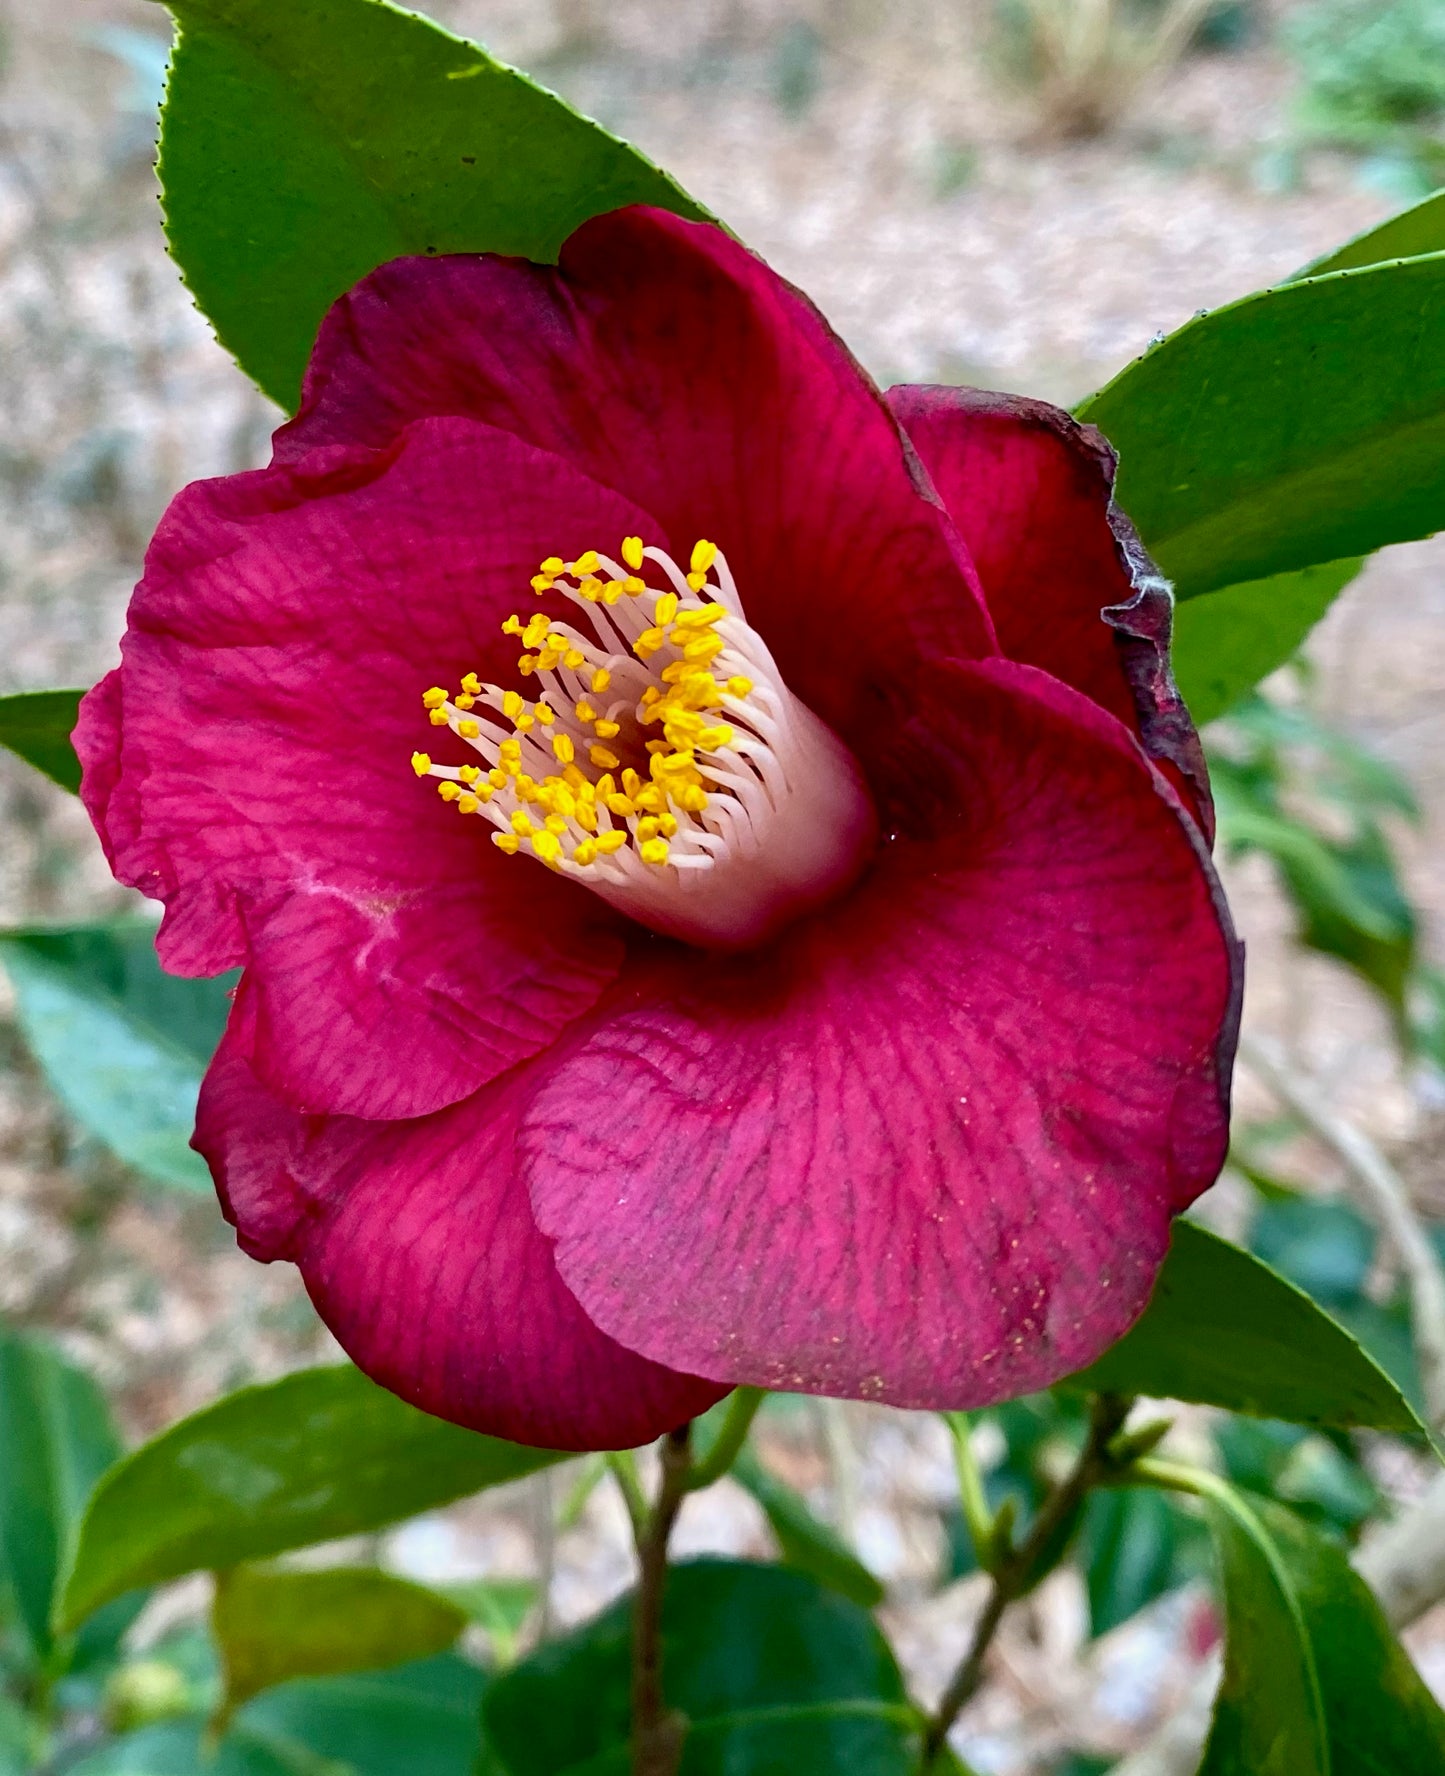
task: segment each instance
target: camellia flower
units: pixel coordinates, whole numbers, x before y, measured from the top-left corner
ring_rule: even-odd
[[[804,298],[717,228],[632,208],[582,226],[553,268],[488,255],[395,261],[333,307],[270,468],[186,488],[163,519],[132,605],[121,665],[86,700],[78,733],[87,802],[119,877],[167,903],[159,954],[183,975],[245,967],[226,1035],[204,1084],[197,1137],[248,1252],[296,1261],[322,1316],[363,1369],[428,1410],[477,1428],[559,1448],[638,1444],[744,1383],[932,1407],[966,1407],[1032,1390],[1090,1361],[1139,1314],[1179,1211],[1213,1180],[1224,1155],[1239,959],[1208,854],[1209,800],[1196,740],[1167,670],[1169,595],[1111,500],[1113,458],[1098,436],[1039,403],[937,387],[878,392]]]

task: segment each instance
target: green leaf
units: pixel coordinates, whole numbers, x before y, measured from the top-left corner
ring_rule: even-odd
[[[742,1449],[730,1470],[732,1477],[753,1496],[762,1507],[778,1543],[784,1564],[813,1578],[865,1608],[873,1608],[883,1600],[884,1589],[878,1578],[863,1565],[833,1530],[814,1516],[803,1497],[763,1467],[750,1449]]]
[[[1294,281],[1397,259],[1419,256],[1445,250],[1445,191],[1438,191],[1381,224],[1355,237],[1336,250],[1311,264],[1295,275]]]
[[[1388,1627],[1378,1604],[1337,1545],[1306,1527],[1291,1512],[1265,1499],[1243,1497],[1221,1485],[1208,1506],[1225,1580],[1226,1668],[1200,1776],[1433,1776],[1445,1767],[1445,1716]]]
[[[1170,1249],[1146,1311],[1133,1328],[1094,1364],[1068,1379],[1067,1386],[1209,1404],[1254,1416],[1341,1427],[1362,1427],[1425,1434],[1423,1426],[1397,1386],[1343,1329],[1306,1295],[1258,1259],[1192,1222],[1176,1220]]]
[[[1098,426],[1120,451],[1119,500],[1183,598],[1373,551],[1383,545],[1429,535],[1445,522],[1445,252],[1283,285],[1194,319],[1136,361],[1080,408],[1080,417]]]
[[[288,1570],[243,1564],[217,1575],[211,1622],[221,1653],[225,1679],[225,1714],[258,1693],[291,1678],[333,1676],[394,1666],[451,1649],[469,1619],[464,1609],[425,1587],[372,1568],[344,1567],[321,1570]]]
[[[664,1603],[663,1652],[667,1700],[691,1722],[679,1776],[772,1776],[785,1771],[848,1771],[850,1776],[904,1776],[913,1769],[915,1716],[907,1703],[894,1659],[867,1613],[802,1574],[771,1566],[705,1560],[677,1566],[670,1575]],[[626,1775],[628,1764],[630,1598],[578,1631],[541,1649],[490,1685],[482,1710],[489,1746],[509,1776]]]
[[[1323,1701],[1313,1649],[1300,1604],[1275,1544],[1251,1503],[1221,1483],[1207,1505],[1220,1563],[1225,1609],[1225,1666],[1199,1776],[1331,1776]]]
[[[1197,727],[1225,713],[1265,677],[1289,661],[1345,585],[1356,577],[1364,558],[1353,558],[1230,586],[1180,604],[1175,611],[1172,656],[1175,679]]]
[[[90,1378],[39,1341],[0,1329],[0,1550],[20,1616],[37,1655],[44,1658],[52,1647],[51,1617],[57,1577],[93,1483],[121,1454],[121,1445],[104,1398]]]
[[[154,954],[155,927],[140,922],[50,929],[33,928],[0,933],[0,955],[16,993],[18,1022],[51,1087],[72,1117],[122,1159],[161,1183],[208,1192],[211,1186],[206,1164],[189,1146],[201,1077],[224,1028],[234,974],[210,980],[181,979],[162,972]]]
[[[85,692],[79,689],[55,689],[0,696],[0,742],[69,791],[78,792],[80,785],[80,765],[69,739],[77,720],[78,705]]]
[[[1092,1635],[1100,1637],[1125,1622],[1164,1593],[1182,1584],[1195,1571],[1186,1554],[1194,1537],[1202,1535],[1197,1524],[1167,1494],[1147,1488],[1117,1488],[1093,1492],[1087,1503],[1078,1558],[1085,1575]]]
[[[389,1671],[329,1679],[301,1679],[278,1687],[243,1707],[212,1751],[203,1721],[195,1717],[132,1732],[67,1767],[68,1776],[472,1776],[478,1748],[478,1712],[485,1683],[483,1673],[452,1654]]]
[[[593,215],[642,201],[694,218],[706,214],[653,164],[526,77],[424,18],[374,0],[168,0],[179,27],[163,115],[160,166],[169,241],[186,281],[223,342],[268,395],[291,410],[319,324],[329,304],[377,265],[401,255],[491,251],[551,262],[570,232]]]
[[[240,1390],[173,1426],[110,1469],[92,1496],[63,1594],[63,1618],[72,1624],[131,1586],[171,1579],[196,1570],[216,1570],[340,1536],[364,1532],[567,1459],[565,1455],[484,1437],[425,1415],[343,1364],[301,1371],[270,1384]]]

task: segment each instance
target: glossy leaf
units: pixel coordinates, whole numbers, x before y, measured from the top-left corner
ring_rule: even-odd
[[[18,1613],[37,1655],[45,1656],[52,1646],[51,1616],[57,1577],[94,1482],[122,1451],[105,1399],[90,1378],[38,1340],[0,1329],[0,1551]]]
[[[679,1776],[772,1776],[781,1771],[848,1771],[850,1776],[903,1776],[914,1768],[913,1719],[893,1657],[867,1614],[803,1574],[771,1566],[707,1560],[677,1566],[670,1576],[664,1605],[663,1652],[668,1701],[691,1722]],[[625,1776],[628,1764],[630,1598],[579,1631],[539,1650],[491,1685],[482,1708],[490,1751],[509,1776],[558,1776],[585,1768],[588,1776]]]
[[[560,1454],[487,1438],[426,1415],[370,1382],[357,1370],[344,1364],[300,1371],[271,1384],[239,1390],[175,1425],[113,1467],[94,1492],[62,1598],[65,1618],[72,1623],[133,1585],[170,1579],[195,1570],[217,1570],[313,1543],[367,1531],[566,1459]]]
[[[762,1507],[777,1540],[784,1564],[813,1578],[865,1608],[873,1608],[884,1599],[884,1587],[832,1529],[813,1514],[802,1495],[767,1471],[750,1450],[744,1447],[730,1470],[732,1477],[752,1495]]]
[[[1172,658],[1176,681],[1197,727],[1224,714],[1265,677],[1287,662],[1297,651],[1343,587],[1356,577],[1364,561],[1357,557],[1228,587],[1179,604],[1175,613]]]
[[[179,27],[163,115],[160,166],[170,247],[196,299],[242,367],[281,405],[293,409],[317,326],[331,302],[377,265],[401,255],[496,251],[547,262],[574,228],[593,215],[639,201],[698,217],[699,207],[650,162],[523,75],[421,16],[371,0],[168,0]]]
[[[1308,1528],[1281,1505],[1224,1490],[1208,1507],[1224,1577],[1226,1621],[1225,1671],[1200,1776],[1432,1776],[1445,1767],[1445,1717],[1391,1631],[1369,1589],[1353,1570],[1340,1547]]]
[[[288,1570],[244,1564],[217,1575],[211,1622],[220,1649],[225,1677],[225,1708],[228,1713],[251,1697],[290,1678],[334,1676],[389,1667],[440,1654],[453,1646],[469,1618],[465,1609],[422,1586],[370,1567]]]
[[[1191,1553],[1200,1532],[1197,1522],[1186,1515],[1169,1495],[1147,1488],[1119,1488],[1094,1492],[1088,1501],[1081,1533],[1078,1559],[1085,1578],[1092,1635],[1103,1636],[1194,1574],[1195,1566]]]
[[[1121,453],[1118,498],[1183,597],[1370,552],[1385,544],[1426,536],[1445,524],[1445,257],[1442,253],[1320,277],[1267,290],[1195,319],[1138,359],[1080,408],[1080,416],[1099,427]]]
[[[74,688],[26,692],[0,697],[0,743],[74,794],[80,787],[80,765],[69,739],[76,723],[79,702],[85,691]]]
[[[212,1750],[199,1717],[171,1722],[135,1731],[67,1767],[67,1776],[322,1776],[473,1776],[478,1746],[478,1710],[485,1683],[483,1673],[452,1654],[394,1670],[340,1678],[300,1680],[280,1686],[243,1707]]]
[[[126,1162],[160,1182],[208,1193],[212,1185],[207,1166],[189,1146],[201,1077],[224,1027],[234,975],[208,980],[188,980],[164,974],[155,958],[155,926],[135,922],[51,929],[34,928],[0,933],[0,957],[15,989],[19,1024],[50,1086],[75,1120]]]
[[[1132,1329],[1094,1364],[1069,1379],[1068,1386],[1210,1404],[1256,1416],[1323,1425],[1425,1432],[1399,1388],[1344,1329],[1302,1292],[1255,1257],[1190,1221],[1175,1221],[1172,1244],[1148,1307]]]
[[[1298,273],[1293,281],[1396,259],[1423,255],[1445,250],[1445,191],[1437,191],[1416,204],[1352,239],[1336,250],[1315,261]]]

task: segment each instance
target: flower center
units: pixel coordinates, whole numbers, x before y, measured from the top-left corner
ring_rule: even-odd
[[[422,696],[433,726],[447,727],[484,761],[454,766],[413,753],[415,774],[439,778],[439,795],[461,813],[489,821],[494,845],[508,854],[523,853],[586,885],[623,912],[660,933],[707,946],[733,949],[761,942],[783,924],[848,887],[863,867],[877,831],[872,805],[852,753],[786,686],[764,641],[749,625],[724,555],[707,540],[694,545],[687,573],[664,551],[628,536],[616,561],[591,549],[569,563],[550,556],[530,582],[538,596],[558,592],[576,607],[581,622],[511,615],[501,628],[522,643],[518,672],[537,687],[534,699],[466,675],[455,693],[435,685]]]

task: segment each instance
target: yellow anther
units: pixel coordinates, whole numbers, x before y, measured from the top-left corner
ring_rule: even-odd
[[[590,687],[594,694],[599,694],[604,692],[610,687],[612,675],[608,668],[603,667],[595,670],[592,675]]]
[[[575,817],[578,810],[578,799],[569,786],[559,780],[555,782],[551,792],[551,805],[557,814],[568,819]]]
[[[652,777],[671,776],[692,771],[695,767],[694,754],[689,750],[680,750],[669,754],[654,754],[651,765]]]
[[[565,733],[558,733],[552,737],[552,750],[558,761],[564,765],[571,763],[575,756],[575,749],[571,737]]]
[[[429,710],[429,722],[435,727],[448,726],[450,718],[446,709],[437,707]]]
[[[514,764],[520,760],[521,750],[520,742],[512,736],[500,742],[498,746],[499,761],[504,768],[509,764]]]
[[[675,836],[678,830],[679,824],[675,816],[670,813],[665,813],[658,818],[658,827],[662,836],[669,839]]]
[[[697,745],[700,750],[711,752],[731,745],[734,737],[734,730],[729,724],[720,724],[704,729],[697,737]]]
[[[644,557],[644,544],[640,536],[628,536],[623,539],[620,552],[624,563],[635,572],[641,567]]]
[[[596,719],[596,711],[592,705],[585,700],[580,700],[574,706],[576,718],[583,723],[589,723]]]
[[[547,816],[544,823],[548,831],[554,834],[562,834],[567,830],[568,822],[566,818],[559,814],[554,813]]]
[[[517,669],[522,676],[530,676],[537,666],[537,656],[528,653],[520,656],[517,665]]]
[[[473,695],[461,691],[454,700],[455,706],[462,710],[469,710],[475,705],[476,699]]]
[[[495,832],[491,835],[493,844],[500,850],[509,855],[516,855],[520,848],[520,839],[510,832]]]
[[[695,571],[686,575],[686,583],[693,592],[701,592],[707,584],[706,573]]]
[[[579,803],[573,816],[578,825],[588,832],[596,833],[598,825],[598,817],[595,805],[588,803]]]
[[[717,545],[705,539],[700,539],[694,544],[690,558],[690,569],[694,572],[705,572],[713,566],[718,553]]]
[[[539,596],[552,589],[554,582],[551,576],[543,574],[533,575],[530,581],[531,587]]]
[[[458,811],[467,814],[474,813],[480,804],[478,795],[467,793],[459,796],[457,803]]]
[[[502,634],[521,636],[523,628],[519,615],[513,614],[506,619],[501,626]]]
[[[643,780],[637,771],[629,767],[622,771],[621,780],[623,792],[634,798],[643,786]]]
[[[525,701],[517,692],[509,690],[503,693],[503,713],[507,719],[514,721],[525,711]]]
[[[563,780],[576,794],[586,794],[591,792],[591,784],[579,767],[575,763],[565,766],[563,773]]]
[[[424,707],[430,710],[439,708],[448,701],[448,692],[440,686],[433,686],[424,692],[422,699]]]
[[[510,824],[513,833],[524,838],[533,832],[533,823],[523,809],[518,809],[511,815]]]
[[[544,725],[550,726],[556,719],[555,713],[546,702],[537,702],[534,712],[537,720]]]
[[[560,841],[554,833],[544,830],[533,833],[530,837],[530,844],[535,855],[545,863],[554,866],[562,854]]]
[[[606,747],[595,744],[589,747],[588,758],[593,765],[604,770],[616,770],[620,765],[620,759]]]
[[[538,612],[529,620],[523,632],[522,639],[523,646],[530,649],[538,647],[548,635],[551,628],[551,621],[544,613]]]
[[[649,816],[639,821],[635,835],[636,840],[641,844],[656,837],[660,829],[660,817],[654,816]]]
[[[538,804],[542,800],[541,790],[533,778],[525,772],[519,772],[515,778],[514,789],[519,798],[527,803]]]
[[[488,781],[496,788],[504,787],[508,780],[507,774],[498,766],[490,769],[488,773]]]
[[[563,656],[563,664],[572,670],[576,670],[585,664],[586,656],[581,650],[574,647],[566,650]]]
[[[411,755],[411,765],[418,779],[425,776],[430,772],[432,762],[430,756],[423,752],[417,751]]]
[[[454,781],[448,779],[441,782],[438,786],[438,793],[442,800],[449,802],[456,801],[462,792]]]
[[[619,582],[614,582],[615,586],[630,597],[638,597],[648,590],[646,582],[639,575],[634,574]]]
[[[660,650],[665,644],[665,636],[662,628],[652,627],[642,632],[632,643],[632,650],[640,659],[647,659]]]
[[[604,582],[593,574],[589,574],[580,583],[577,589],[579,595],[590,602],[598,602],[602,597],[605,589]]]
[[[476,673],[470,671],[461,679],[461,687],[464,692],[473,697],[480,696],[482,689],[482,685]]]
[[[478,737],[480,733],[479,723],[475,719],[465,718],[458,723],[456,731],[462,738],[473,739]]]
[[[574,575],[588,575],[595,574],[601,562],[596,550],[588,549],[568,566],[568,571]]]
[[[603,800],[616,791],[616,782],[611,772],[607,772],[599,779],[594,787],[594,794],[596,799]]]
[[[666,840],[659,838],[653,838],[642,844],[638,849],[643,862],[653,866],[660,866],[667,863],[669,852],[669,846]]]
[[[696,608],[679,612],[676,617],[676,627],[685,630],[700,630],[708,628],[728,614],[726,607],[719,602],[711,602]]]
[[[555,577],[564,571],[565,565],[561,558],[554,555],[543,560],[540,565],[541,573]]]
[[[666,811],[667,797],[663,789],[655,784],[649,784],[643,788],[635,799],[637,807],[647,813],[661,814]]]
[[[649,685],[644,690],[640,701],[644,707],[649,707],[658,701],[661,695],[655,685]]]
[[[753,688],[753,682],[745,677],[740,675],[728,678],[725,687],[729,695],[740,700],[746,698]]]
[[[724,642],[715,632],[707,631],[687,641],[683,649],[684,660],[690,664],[708,664],[723,650]]]
[[[620,793],[613,792],[608,794],[603,798],[608,811],[619,818],[626,819],[636,814],[636,807],[632,799]]]
[[[673,622],[678,612],[679,600],[676,592],[667,592],[659,596],[654,607],[654,622],[660,627],[665,627]]]
[[[653,755],[664,755],[668,753],[671,747],[671,743],[665,740],[655,740],[646,742],[646,751]]]
[[[596,733],[600,739],[606,740],[617,736],[620,732],[620,724],[605,720],[598,720],[594,725]]]
[[[549,671],[555,669],[562,657],[561,651],[548,646],[537,655],[537,668],[542,671]]]
[[[597,854],[597,843],[590,838],[581,842],[576,846],[571,855],[571,861],[581,866],[585,867],[593,863]]]
[[[480,767],[465,765],[459,768],[458,774],[461,781],[470,785],[475,783],[481,775]]]
[[[627,842],[628,836],[625,832],[615,829],[599,835],[596,841],[598,853],[602,855],[611,855],[622,849]]]
[[[495,791],[490,782],[484,780],[476,786],[476,794],[482,803],[490,802]]]

